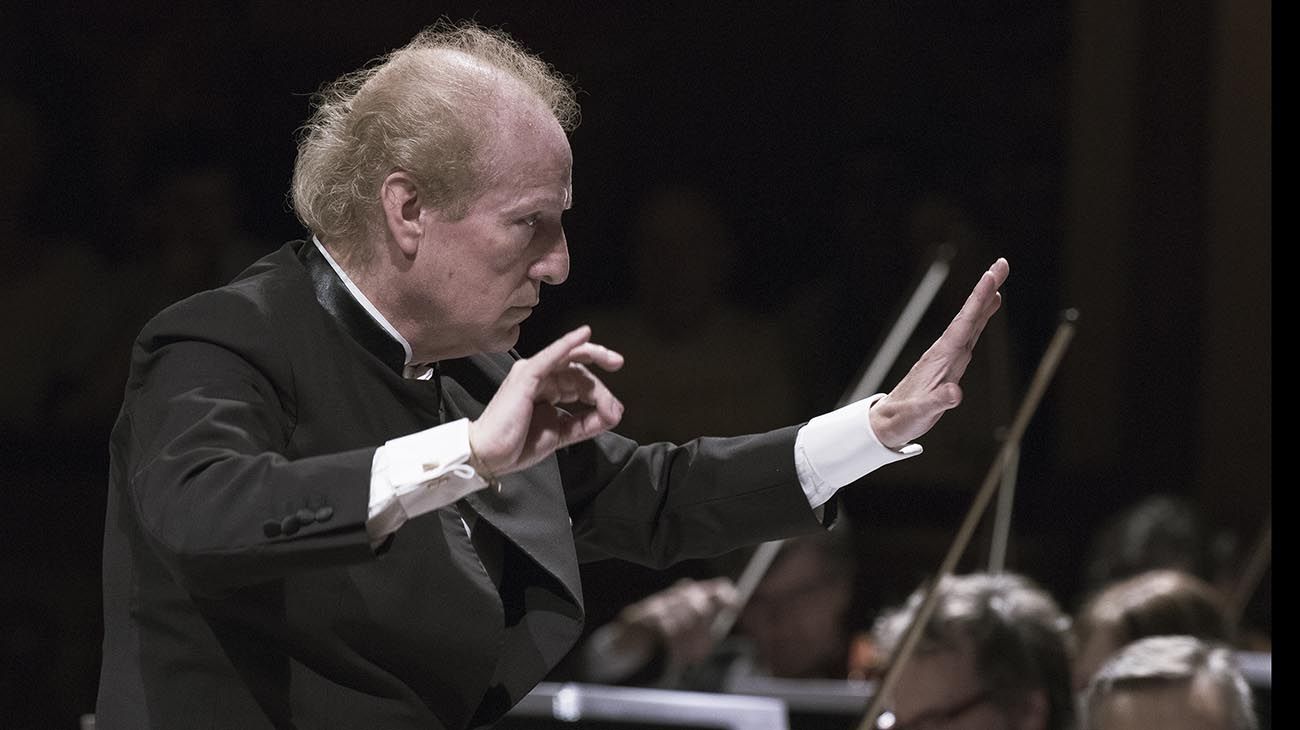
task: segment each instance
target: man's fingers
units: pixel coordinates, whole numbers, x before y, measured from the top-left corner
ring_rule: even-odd
[[[582,390],[581,379],[583,374],[576,372],[569,373],[568,369],[547,375],[537,389],[536,401],[557,405],[579,401]]]
[[[579,346],[589,341],[591,334],[590,326],[583,325],[558,339],[527,360],[539,376],[556,368],[566,363],[572,351]]]
[[[704,582],[709,589],[710,598],[718,608],[738,606],[739,600],[739,595],[733,582],[726,578],[715,578]]]
[[[983,273],[960,310],[956,318],[972,321],[978,312],[984,309],[988,301],[999,288],[998,277],[989,269]]]
[[[586,440],[607,431],[617,425],[621,419],[622,411],[622,406],[615,401],[615,405],[598,406],[570,414],[565,424],[562,435],[562,442],[566,445]]]
[[[1000,288],[1009,276],[1009,264],[1005,258],[1000,257],[989,267],[989,273],[992,274],[995,280],[995,288]]]
[[[1002,299],[1000,293],[995,292],[982,314],[968,345],[968,349],[973,349],[993,315],[1000,307]]]
[[[568,358],[569,362],[595,365],[608,372],[616,371],[624,365],[624,358],[620,353],[598,344],[590,342],[586,342],[574,348],[570,353]]]
[[[545,417],[543,429],[551,434],[555,443],[546,445],[548,452],[590,439],[612,428],[618,421],[608,422],[595,408],[581,407],[569,409],[552,408],[552,415]]]
[[[616,405],[617,400],[603,383],[583,365],[572,362],[567,368],[548,374],[539,386],[537,400],[547,402],[553,405],[578,402],[591,406],[599,407]]]
[[[568,377],[566,371],[575,365],[590,364],[607,371],[616,371],[624,365],[624,358],[620,353],[598,344],[589,341],[591,334],[590,327],[584,325],[557,340],[522,363],[528,373],[540,383],[538,399],[556,402],[553,390],[545,381],[556,376]]]
[[[554,431],[560,442],[559,446],[565,446],[588,439],[616,426],[621,419],[624,408],[622,404],[601,381],[580,365],[574,365],[562,376],[554,376],[548,379],[545,389],[546,400],[556,407],[552,411],[554,419],[543,427]]]
[[[573,400],[592,406],[596,414],[608,424],[605,428],[611,427],[621,419],[623,406],[607,387],[585,367],[576,363],[570,365],[564,375],[564,379],[574,396]]]
[[[984,272],[962,307],[941,338],[952,338],[962,343],[970,342],[982,330],[983,324],[996,308],[989,310],[990,305],[999,299],[997,292],[1009,274],[1009,266],[1004,258],[999,258],[988,271]]]

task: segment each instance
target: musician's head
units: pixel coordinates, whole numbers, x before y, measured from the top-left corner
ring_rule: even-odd
[[[295,208],[302,222],[319,238],[363,291],[411,344],[415,360],[431,360],[510,348],[518,338],[518,326],[537,303],[542,283],[558,284],[568,276],[568,252],[560,217],[571,204],[571,153],[566,134],[576,121],[574,94],[563,78],[503,34],[470,25],[453,27],[444,24],[420,33],[411,42],[363,70],[342,77],[323,92],[301,136],[292,189]]]
[[[1256,730],[1258,723],[1254,712],[1250,690],[1226,648],[1188,636],[1162,636],[1143,639],[1128,645],[1106,663],[1089,684],[1083,700],[1083,730],[1144,730],[1148,728],[1178,728],[1188,730]]]
[[[944,578],[939,586],[935,610],[925,625],[914,653],[907,661],[887,702],[892,720],[894,729],[937,728],[956,730],[1065,730],[1074,726],[1074,698],[1071,690],[1068,644],[1068,619],[1049,595],[1021,576],[977,574]],[[924,599],[923,590],[916,591],[903,606],[878,618],[872,633],[881,650],[892,656],[898,652],[900,641]]]
[[[1160,635],[1188,635],[1210,641],[1227,642],[1232,638],[1220,594],[1208,583],[1186,573],[1172,570],[1156,570],[1115,583],[1087,601],[1074,624],[1077,650],[1074,664],[1075,688],[1084,689],[1092,676],[1108,658],[1122,647],[1141,638]]]
[[[843,677],[848,643],[846,620],[851,599],[855,566],[852,558],[850,530],[839,524],[836,529],[787,541],[750,599],[739,619],[740,629],[753,640],[758,660],[764,671],[774,676],[792,678]]]
[[[1156,494],[1143,499],[1104,524],[1091,541],[1085,560],[1084,574],[1085,592],[1096,592],[1118,581],[1150,570],[1167,569],[1178,570],[1209,581],[1217,580],[1218,566],[1223,560],[1223,546],[1216,542],[1195,506],[1184,497],[1168,494]]]

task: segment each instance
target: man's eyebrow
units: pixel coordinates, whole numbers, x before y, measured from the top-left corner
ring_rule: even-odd
[[[563,194],[557,196],[552,192],[539,192],[526,194],[521,196],[510,203],[507,209],[512,212],[539,207],[558,202],[562,209],[567,210],[572,206],[572,188],[564,190]]]

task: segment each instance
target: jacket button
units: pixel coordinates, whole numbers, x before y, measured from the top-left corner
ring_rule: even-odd
[[[311,509],[303,508],[297,511],[295,515],[300,523],[304,526],[309,525],[316,521],[316,512]]]
[[[281,525],[279,521],[273,520],[268,520],[263,523],[262,528],[265,536],[269,538],[274,538],[280,536],[282,533]]]
[[[331,506],[325,505],[316,510],[314,516],[316,521],[321,522],[329,521],[335,512]]]
[[[283,534],[291,536],[298,532],[301,526],[301,524],[296,515],[290,515],[281,520],[279,526]]]

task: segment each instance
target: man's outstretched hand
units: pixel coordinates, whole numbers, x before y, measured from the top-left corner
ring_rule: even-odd
[[[623,406],[586,366],[594,365],[611,372],[623,367],[622,355],[590,341],[591,329],[585,325],[562,337],[530,358],[517,360],[480,417],[469,425],[469,438],[477,469],[485,476],[498,477],[524,469],[541,461],[558,449],[593,437],[615,426],[623,415]]]
[[[1000,305],[1001,297],[998,290],[1009,274],[1009,263],[1000,257],[981,278],[959,312],[940,337],[924,354],[892,391],[873,405],[869,415],[872,429],[883,445],[895,450],[928,432],[944,413],[961,402],[962,392],[958,383],[970,362],[975,344],[990,318]]]

